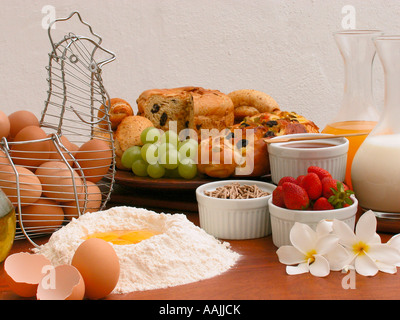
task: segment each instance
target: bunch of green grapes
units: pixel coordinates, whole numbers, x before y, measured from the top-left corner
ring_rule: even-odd
[[[127,168],[131,168],[134,174],[142,177],[149,176],[155,179],[165,177],[191,179],[197,175],[197,167],[196,163],[198,146],[198,141],[189,138],[183,141],[180,141],[176,132],[171,130],[164,132],[154,127],[144,129],[141,135],[142,147],[138,146],[134,146],[127,149],[123,154],[121,160],[123,166]]]

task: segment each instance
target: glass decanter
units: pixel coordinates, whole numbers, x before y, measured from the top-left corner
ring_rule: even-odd
[[[14,207],[10,201],[0,188],[0,262],[2,262],[7,256],[13,244],[15,236],[16,228],[16,217]]]
[[[343,99],[341,107],[335,118],[329,122],[322,132],[332,134],[343,134],[370,133],[377,123],[379,118],[379,113],[374,103],[372,85],[372,69],[373,63],[376,53],[376,49],[373,42],[373,38],[383,34],[378,30],[348,30],[335,33],[334,38],[344,61],[344,68],[345,78]],[[350,143],[348,152],[345,182],[352,189],[351,176],[351,167],[354,156],[367,135],[347,137]]]
[[[383,111],[380,119],[377,125],[365,140],[357,152],[352,165],[352,180],[355,194],[362,208],[372,210],[378,215],[385,216],[385,213],[396,214],[400,214],[400,102],[400,36],[380,36],[374,40],[383,68],[385,80],[385,101]]]

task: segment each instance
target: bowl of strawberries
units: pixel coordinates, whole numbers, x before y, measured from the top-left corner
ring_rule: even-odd
[[[290,245],[289,232],[296,222],[306,224],[315,230],[318,223],[322,220],[331,220],[335,219],[340,220],[348,224],[351,229],[354,229],[358,203],[353,191],[348,188],[343,182],[333,178],[329,171],[317,166],[309,166],[306,174],[295,177],[288,176],[281,178],[269,201],[269,207],[273,242],[275,246],[280,247],[284,245]]]

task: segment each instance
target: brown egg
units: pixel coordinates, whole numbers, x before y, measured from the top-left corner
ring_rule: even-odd
[[[24,229],[32,233],[40,233],[44,231],[54,230],[54,231],[61,227],[64,220],[64,212],[62,208],[54,201],[42,197],[33,204],[22,208],[22,220]],[[17,218],[19,218],[19,214],[17,214]]]
[[[21,110],[13,113],[8,116],[10,124],[10,138],[12,139],[17,135],[20,130],[28,126],[35,126],[39,127],[39,122],[37,118],[32,112],[25,110]]]
[[[49,159],[52,160],[52,159],[57,160],[63,161],[61,155],[57,150],[54,144],[53,140],[51,140],[49,145],[50,147],[50,152]],[[65,136],[61,136],[59,139],[60,141],[67,150],[73,155],[76,150],[76,145],[73,145]],[[73,165],[73,160],[69,154],[69,153],[64,150],[61,146],[59,146],[62,153],[62,154],[70,165]],[[51,137],[51,135],[48,136]]]
[[[104,240],[95,238],[90,238],[92,239],[85,240],[76,250],[71,262],[72,266],[76,267],[83,277],[85,285],[85,295],[90,299],[100,299],[105,297],[113,291],[119,280],[120,268],[118,256],[111,244]]]
[[[71,152],[74,157],[75,157],[76,153],[79,149],[79,146],[73,143],[70,143],[70,148],[72,149],[68,150]]]
[[[15,164],[31,167],[36,167],[49,159],[50,141],[46,139],[47,135],[42,128],[35,126],[28,126],[19,131],[13,140],[13,144],[11,148],[11,156]],[[26,142],[20,144],[15,142]]]
[[[74,267],[70,265],[59,265],[50,270],[48,274],[44,276],[43,280],[39,283],[36,296],[38,300],[81,300],[84,298],[85,288],[84,282],[82,277],[78,270]],[[48,277],[48,281],[45,281],[45,277]]]
[[[34,297],[36,294],[39,282],[41,281],[44,275],[43,271],[46,266],[51,266],[51,262],[44,256],[39,254],[32,254],[24,252],[9,255],[4,263],[4,272],[6,281],[12,291],[22,297]]]
[[[40,197],[42,193],[42,186],[40,181],[36,175],[29,170],[23,167],[19,166],[15,166],[19,177],[19,185],[21,206],[26,206],[31,204],[37,201]],[[3,191],[8,197],[15,207],[18,203],[17,190],[17,178],[12,166],[10,165],[2,165],[0,168],[0,187]]]
[[[94,212],[99,211],[102,203],[102,196],[101,192],[99,188],[94,182],[86,181],[87,187],[87,199],[86,208],[85,212],[80,213]],[[79,218],[79,213],[75,201],[67,202],[63,204],[63,208],[65,216],[68,220],[72,220],[72,218]],[[84,208],[84,200],[80,200],[79,203],[80,209],[83,210]],[[84,195],[83,198],[84,199]]]
[[[10,163],[10,161],[9,161],[7,156],[6,156],[5,152],[0,149],[0,166],[4,164],[5,164],[9,165]]]
[[[75,184],[77,194],[82,196],[83,188],[83,181],[75,171],[71,172],[65,163],[58,161],[48,161],[39,166],[35,172],[42,184],[43,190],[43,194],[48,198],[57,202],[67,202],[75,200],[75,195],[74,182]]]
[[[3,137],[7,138],[9,136],[10,130],[10,122],[8,117],[4,112],[0,110],[0,141]]]
[[[95,183],[102,179],[104,175],[106,175],[109,170],[112,163],[113,154],[108,143],[102,140],[94,139],[83,144],[76,153],[75,157],[82,169],[86,179],[87,180]]]

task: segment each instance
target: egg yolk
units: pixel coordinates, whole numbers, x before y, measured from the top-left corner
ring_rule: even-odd
[[[102,232],[94,233],[89,235],[85,237],[85,240],[93,238],[98,238],[117,245],[126,245],[135,244],[150,238],[155,235],[160,233],[150,230],[116,230],[118,231]]]

